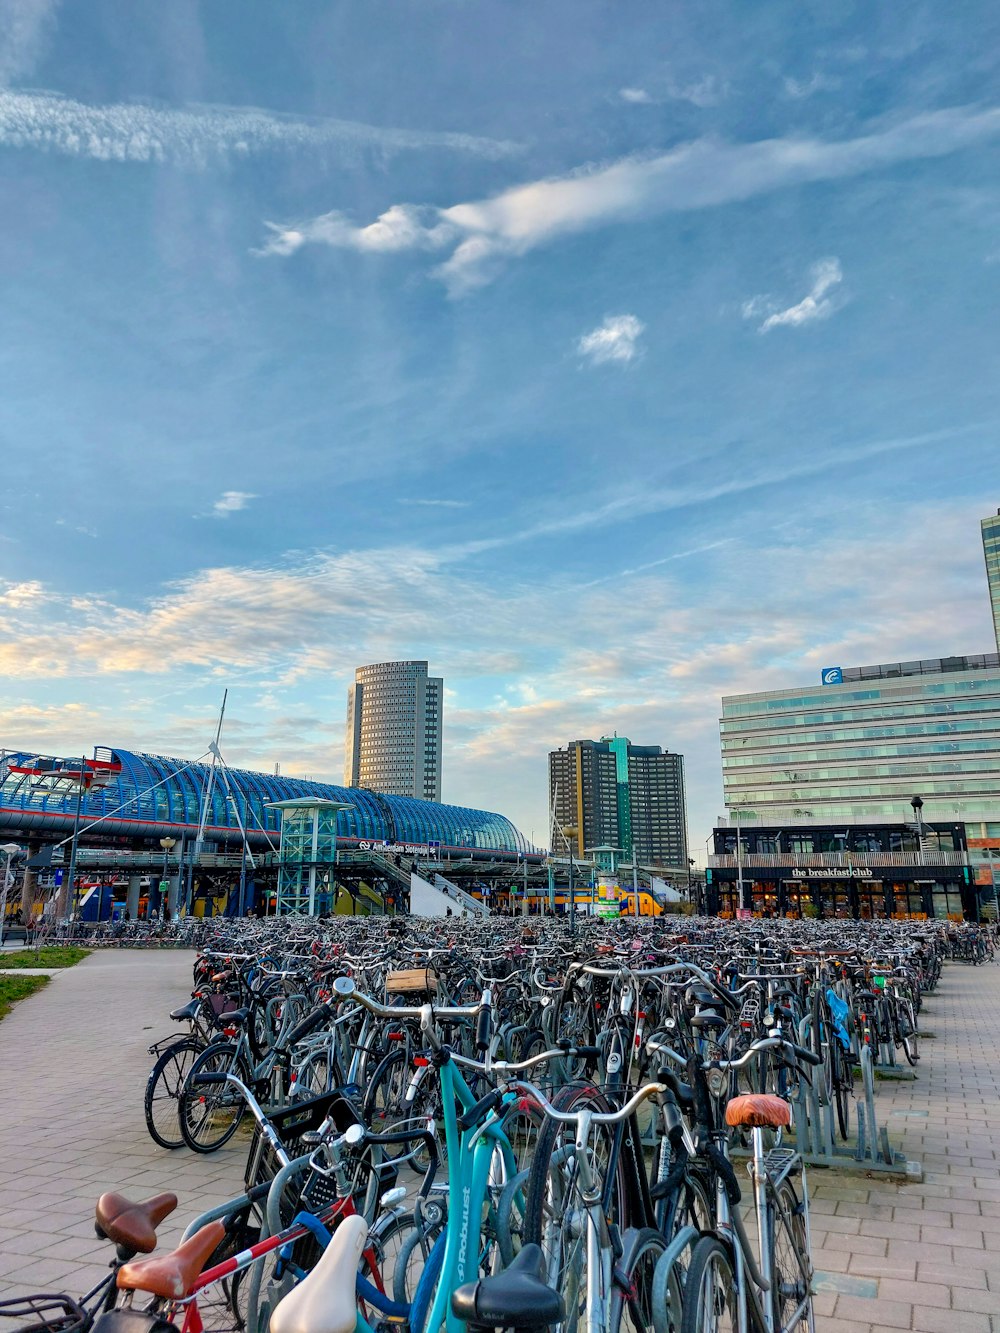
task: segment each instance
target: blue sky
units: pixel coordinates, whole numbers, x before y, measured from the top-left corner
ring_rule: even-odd
[[[0,743],[63,752],[106,742],[189,756],[204,751],[224,686],[231,690],[225,750],[230,761],[340,781],[346,689],[357,663],[422,656],[446,679],[444,799],[501,810],[544,841],[547,750],[574,738],[619,732],[687,755],[692,845],[697,853],[722,802],[717,722],[721,694],[817,681],[821,667],[993,648],[977,520],[1000,506],[998,299],[1000,292],[1000,13],[994,4],[740,3],[424,0],[308,3],[5,0],[0,22]]]

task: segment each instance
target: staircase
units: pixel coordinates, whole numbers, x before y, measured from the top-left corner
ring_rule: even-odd
[[[482,917],[489,917],[491,913],[489,906],[465,891],[439,873],[435,873],[433,883],[438,889],[462,907],[463,914]]]
[[[410,877],[410,905],[411,915],[433,917],[459,916],[480,917],[489,916],[489,908],[439,875],[434,875],[434,883],[413,871]]]

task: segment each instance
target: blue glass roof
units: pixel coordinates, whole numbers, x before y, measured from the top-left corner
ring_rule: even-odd
[[[280,811],[268,807],[272,802],[307,796],[350,802],[353,808],[338,813],[338,836],[348,839],[441,843],[446,846],[512,853],[531,851],[529,843],[505,816],[485,811],[219,766],[216,772],[206,823],[205,839],[216,841],[238,839],[241,819],[250,835],[266,830],[276,844],[280,826]],[[118,833],[155,837],[179,829],[197,831],[210,766],[157,755],[99,748],[99,758],[120,760],[121,772],[112,776],[108,785],[85,792],[80,804],[80,828],[97,819],[103,822],[96,832]],[[30,768],[38,756],[7,752],[0,773],[0,810],[8,827],[14,826],[18,811],[26,816],[25,827],[65,829],[76,816],[78,791],[67,783],[53,788],[49,780],[11,772],[11,766]],[[66,761],[68,767],[79,769],[79,759]]]

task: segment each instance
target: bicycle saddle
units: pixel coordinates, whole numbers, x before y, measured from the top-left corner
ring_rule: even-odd
[[[544,1282],[545,1264],[540,1246],[530,1243],[523,1247],[509,1266],[500,1274],[464,1284],[453,1293],[451,1303],[453,1315],[468,1324],[489,1328],[536,1328],[561,1322],[565,1316],[561,1295]],[[276,1331],[272,1322],[272,1333],[286,1333],[282,1330]]]
[[[726,1019],[716,1012],[702,1012],[691,1016],[689,1021],[692,1029],[711,1028],[726,1028],[728,1024]]]
[[[117,1284],[119,1289],[141,1291],[169,1300],[179,1300],[187,1294],[214,1252],[225,1238],[227,1229],[222,1221],[214,1221],[205,1225],[169,1254],[126,1264],[118,1271]]]
[[[170,1018],[175,1021],[184,1021],[193,1019],[196,1015],[201,1004],[201,999],[197,997],[192,999],[189,1003],[170,1012]]]
[[[791,1108],[788,1102],[775,1094],[745,1094],[733,1098],[728,1102],[725,1113],[725,1121],[730,1127],[753,1128],[785,1128],[791,1125]]]
[[[356,1278],[361,1257],[367,1243],[368,1225],[362,1216],[349,1216],[340,1223],[330,1242],[306,1277],[281,1299],[271,1315],[269,1327],[270,1333],[355,1333],[357,1311]]]
[[[178,1205],[178,1197],[172,1193],[162,1193],[142,1203],[136,1203],[115,1192],[106,1192],[98,1199],[95,1210],[95,1231],[100,1238],[109,1240],[132,1253],[153,1251],[157,1243],[156,1228]]]

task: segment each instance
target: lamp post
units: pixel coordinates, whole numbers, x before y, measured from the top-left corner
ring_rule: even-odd
[[[20,848],[17,844],[9,843],[0,845],[0,852],[4,853],[5,859],[4,863],[2,887],[0,887],[0,945],[2,947],[6,922],[6,916],[8,893],[12,880],[12,874],[10,864],[12,856],[20,852]]]
[[[687,894],[689,905],[693,900],[693,870],[695,863],[694,859],[689,857],[687,860]]]
[[[561,828],[561,832],[567,847],[569,858],[569,890],[570,930],[571,936],[575,936],[576,917],[574,879],[574,867],[572,847],[572,839],[577,836],[578,831],[576,826],[568,825]]]
[[[164,853],[163,862],[163,870],[160,888],[160,901],[158,907],[158,913],[161,919],[165,919],[166,910],[165,903],[165,898],[169,893],[167,876],[168,870],[168,858],[170,852],[176,844],[176,839],[167,836],[160,839],[159,843]]]

